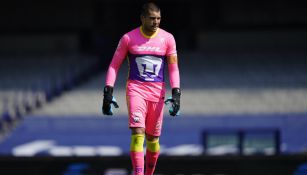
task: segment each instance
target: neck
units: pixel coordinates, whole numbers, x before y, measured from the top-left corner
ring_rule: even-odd
[[[152,32],[153,31],[149,31],[143,28],[145,27],[141,26],[141,29],[144,34],[148,36],[149,36],[149,37],[154,35],[156,31]]]

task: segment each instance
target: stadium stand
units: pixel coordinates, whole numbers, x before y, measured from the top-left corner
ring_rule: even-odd
[[[184,137],[177,138],[174,131],[165,135],[165,139],[171,138],[175,140],[171,143],[165,142],[165,155],[194,155],[227,153],[229,147],[220,146],[206,151],[201,133],[227,129],[248,132],[255,129],[271,130],[280,133],[280,143],[279,148],[281,153],[289,153],[304,152],[306,148],[305,137],[296,134],[305,132],[303,125],[307,124],[305,117],[307,106],[307,77],[306,52],[286,50],[277,52],[265,50],[259,51],[231,51],[226,49],[219,51],[213,50],[179,51],[179,56],[183,94],[182,99],[181,117],[177,122],[179,127],[173,127],[172,119],[168,118],[167,107],[165,111],[166,119],[165,129],[175,131]],[[95,57],[83,55],[54,56],[50,55],[33,58],[27,57],[2,59],[5,64],[1,64],[1,78],[6,83],[1,84],[2,108],[3,113],[2,120],[9,119],[6,123],[10,123],[11,119],[19,116],[23,118],[9,138],[4,139],[0,147],[2,154],[15,154],[13,150],[26,146],[45,145],[47,148],[34,154],[67,155],[105,155],[106,150],[113,150],[116,155],[126,153],[125,143],[114,140],[108,143],[104,142],[109,136],[124,139],[127,133],[126,120],[127,113],[125,95],[125,83],[127,76],[127,62],[123,63],[117,79],[114,94],[120,106],[115,112],[115,118],[106,118],[101,115],[102,89],[104,83],[105,71],[97,72],[98,67],[107,66],[106,61],[102,62]],[[47,103],[34,109],[30,105],[26,108],[27,104],[35,104],[35,92],[42,92],[37,104]],[[82,141],[77,137],[71,136],[72,133],[85,136]],[[20,110],[16,110],[14,105],[19,101],[22,105]],[[274,154],[272,144],[269,144],[268,154]],[[185,128],[195,128],[186,135]],[[100,134],[111,130],[116,130],[108,135]],[[301,123],[295,124],[296,119],[301,119]],[[23,114],[24,115],[15,115],[16,111]],[[31,98],[24,98],[28,93]],[[30,101],[24,104],[25,99]],[[167,95],[170,95],[169,88]]]
[[[179,53],[181,74],[181,81],[184,92],[182,96],[182,113],[193,115],[200,114],[200,116],[206,114],[242,114],[247,113],[251,114],[264,113],[302,113],[306,112],[307,106],[307,76],[306,54],[302,52],[301,53],[287,52],[282,53],[278,52],[223,52],[185,52]],[[33,115],[44,116],[44,115],[61,116],[69,115],[68,116],[89,114],[89,116],[96,115],[102,115],[100,110],[102,98],[101,90],[104,83],[105,73],[101,73],[97,76],[92,78],[89,82],[66,94],[49,105],[34,112]],[[123,63],[117,80],[114,93],[121,108],[115,112],[122,116],[126,115],[125,92],[125,83],[127,75],[127,68],[126,63]],[[168,88],[168,95],[170,94]]]
[[[165,129],[171,131],[161,139],[165,145],[165,155],[199,155],[204,153],[211,154],[223,154],[237,148],[217,147],[208,151],[204,150],[202,137],[202,133],[214,131],[223,132],[230,130],[235,132],[244,131],[248,133],[254,130],[267,130],[269,135],[278,132],[281,145],[277,148],[283,153],[304,152],[306,143],[304,136],[299,136],[296,132],[305,132],[303,125],[307,124],[305,117],[307,106],[306,73],[305,53],[250,52],[185,52],[180,54],[181,81],[183,89],[181,118],[174,121],[168,117],[167,108],[165,110]],[[127,111],[125,101],[125,82],[127,75],[127,66],[125,61],[119,72],[114,93],[120,106],[113,118],[103,117],[101,113],[102,93],[102,88],[104,84],[105,72],[97,73],[79,86],[75,86],[71,91],[66,91],[46,105],[36,109],[27,115],[26,119],[2,145],[2,153],[6,153],[23,146],[37,144],[46,144],[47,153],[41,154],[66,155],[105,155],[107,149],[113,154],[126,154],[127,152],[124,142],[110,141],[108,137],[116,137],[123,141],[128,138],[127,133],[126,121]],[[267,136],[263,139],[268,145],[267,154],[274,154],[274,145],[266,140]],[[71,133],[84,136],[82,143],[78,137],[73,137]],[[41,134],[35,134],[38,140],[33,140],[33,133],[39,130]],[[75,144],[79,145],[81,153],[73,149]],[[193,128],[189,133],[185,135],[185,128]],[[170,143],[167,142],[168,138],[172,138]],[[108,131],[108,135],[100,134]],[[175,137],[179,132],[181,137]],[[112,142],[114,147],[108,147]],[[299,118],[302,122],[296,123]],[[247,149],[247,153],[253,151]],[[108,139],[108,143],[103,142]]]
[[[0,95],[1,99],[0,103],[1,121],[1,129],[7,130],[8,125],[16,122],[34,110],[42,107],[45,103],[50,101],[64,92],[71,89],[86,79],[95,69],[97,58],[87,55],[69,54],[71,55],[55,54],[53,55],[16,56],[5,56],[1,57],[0,76]]]

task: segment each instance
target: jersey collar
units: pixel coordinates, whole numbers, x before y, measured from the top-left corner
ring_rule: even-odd
[[[150,35],[150,36],[145,34],[143,31],[142,26],[140,26],[140,33],[141,33],[143,37],[148,38],[154,38],[157,34],[158,33],[160,28],[158,28],[156,32],[152,35]]]

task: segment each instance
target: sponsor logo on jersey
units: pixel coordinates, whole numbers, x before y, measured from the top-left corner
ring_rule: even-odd
[[[147,51],[158,52],[162,52],[160,49],[160,47],[150,46],[139,46],[138,48],[137,46],[137,51]]]

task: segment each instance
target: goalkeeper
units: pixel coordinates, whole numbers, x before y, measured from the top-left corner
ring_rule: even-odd
[[[124,59],[127,58],[129,66],[129,74],[126,89],[126,95],[129,120],[129,126],[131,129],[131,134],[130,155],[134,172],[134,175],[148,175],[152,175],[155,169],[157,160],[160,152],[159,139],[161,132],[163,117],[164,101],[171,103],[170,115],[177,116],[180,108],[180,84],[179,71],[177,61],[177,54],[174,36],[159,27],[161,18],[160,8],[156,4],[149,2],[142,6],[140,18],[141,20],[141,26],[136,28],[122,36],[112,59],[107,72],[104,93],[103,105],[102,110],[105,115],[113,115],[112,106],[118,107],[113,95],[113,89],[118,71]],[[164,79],[164,71],[166,63],[168,68],[170,83],[172,90],[172,97],[166,101],[165,97],[166,89]],[[146,140],[146,156],[145,161],[143,146]]]

